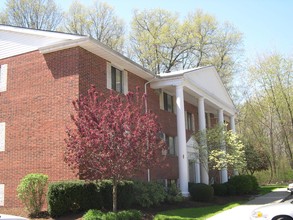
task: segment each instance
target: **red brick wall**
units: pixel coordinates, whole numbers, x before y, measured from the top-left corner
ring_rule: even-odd
[[[100,91],[106,91],[106,60],[92,54],[84,49],[78,47],[42,55],[37,51],[14,57],[0,61],[0,64],[8,64],[8,76],[7,91],[0,94],[0,122],[6,122],[6,152],[0,152],[0,183],[5,184],[5,206],[9,207],[20,205],[16,195],[16,188],[21,178],[30,173],[35,172],[47,174],[51,181],[70,179],[76,178],[63,161],[63,150],[65,146],[64,140],[66,137],[65,128],[72,126],[69,113],[74,113],[71,101],[78,98],[78,94],[84,94],[93,83]],[[148,84],[148,109],[156,113],[163,132],[171,136],[177,136],[176,115],[160,109],[158,91],[151,89]],[[161,166],[151,170],[151,179],[178,179],[178,156],[167,156],[165,162],[166,166]],[[134,91],[138,85],[143,94],[146,81],[132,73],[128,71],[129,91]],[[197,108],[185,102],[186,110],[194,114],[196,131],[198,129],[198,115]],[[141,179],[147,180],[147,171],[136,176]],[[187,141],[192,133],[187,132]]]
[[[5,206],[9,207],[20,205],[19,201],[16,196],[16,189],[20,179],[29,173],[43,173],[49,175],[50,181],[76,178],[63,161],[64,138],[66,137],[65,128],[69,125],[70,121],[69,112],[73,111],[71,101],[77,98],[78,92],[78,57],[77,48],[71,49],[44,55],[37,51],[14,57],[0,61],[0,64],[8,64],[8,72],[7,91],[0,93],[0,122],[6,122],[6,140],[5,151],[0,153],[0,183],[5,184]]]

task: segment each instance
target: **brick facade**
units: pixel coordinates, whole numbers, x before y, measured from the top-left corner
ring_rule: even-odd
[[[78,59],[77,48],[72,49],[59,52],[53,54],[43,55],[36,51],[14,57],[0,61],[3,64],[8,64],[7,91],[0,93],[0,121],[6,123],[6,132],[5,151],[0,153],[0,183],[5,185],[5,206],[10,207],[19,205],[19,201],[16,196],[16,189],[20,179],[29,173],[44,173],[49,175],[50,181],[75,178],[67,166],[63,161],[63,155],[65,132],[65,127],[69,125],[70,119],[68,113],[73,111],[71,101],[77,98],[79,91]]]
[[[6,122],[6,132],[5,151],[0,153],[0,184],[5,184],[5,207],[19,206],[20,203],[16,195],[16,188],[22,178],[29,173],[43,173],[49,176],[50,181],[65,180],[76,178],[71,171],[63,161],[63,152],[65,145],[66,127],[71,126],[70,113],[73,113],[72,101],[78,98],[79,94],[84,94],[92,83],[101,91],[106,91],[106,69],[107,61],[79,47],[45,54],[36,51],[1,60],[0,65],[8,63],[8,70],[7,91],[0,93],[0,122]],[[148,107],[159,116],[159,121],[165,133],[173,136],[177,135],[175,114],[160,110],[159,105],[159,93],[148,86]],[[178,156],[167,156],[165,167],[153,169],[151,173],[151,179],[178,179]],[[134,91],[137,86],[143,91],[146,81],[132,73],[128,71],[129,91]],[[147,180],[147,172],[143,172],[137,176],[142,180]]]

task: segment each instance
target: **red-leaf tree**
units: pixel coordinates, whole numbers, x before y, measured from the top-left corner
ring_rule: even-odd
[[[161,139],[159,135],[161,128],[157,121],[157,116],[149,112],[145,112],[144,106],[145,96],[140,96],[138,91],[135,93],[129,93],[125,96],[112,91],[108,95],[97,92],[93,85],[88,91],[87,96],[81,96],[78,100],[73,102],[76,111],[76,115],[71,117],[76,127],[67,130],[68,137],[66,140],[65,161],[76,173],[81,178],[87,180],[110,179],[113,181],[113,211],[117,211],[117,186],[119,181],[131,177],[139,171],[145,170],[154,166],[161,162],[163,158],[162,151],[166,149],[166,144]]]

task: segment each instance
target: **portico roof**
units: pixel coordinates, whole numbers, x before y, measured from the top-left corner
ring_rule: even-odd
[[[184,92],[192,97],[198,98],[201,97],[205,98],[207,104],[218,109],[222,109],[229,115],[235,115],[236,111],[234,104],[214,66],[207,66],[205,67],[201,67],[171,72],[169,73],[163,73],[159,74],[157,78],[151,83],[151,87],[155,89],[167,87],[180,85],[184,86]]]

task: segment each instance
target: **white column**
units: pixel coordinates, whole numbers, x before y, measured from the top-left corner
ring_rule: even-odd
[[[231,129],[235,134],[236,132],[235,120],[235,116],[233,115],[231,116],[230,117],[230,125]]]
[[[179,179],[180,189],[183,196],[189,196],[188,187],[188,160],[187,156],[186,137],[185,123],[184,106],[184,100],[183,87],[182,85],[178,85],[177,87],[176,85],[176,99],[177,121],[177,125],[178,145],[178,149],[179,175]]]
[[[231,116],[230,117],[230,127],[233,132],[236,133],[235,118],[235,116],[233,115]],[[235,175],[239,175],[239,173],[237,169],[238,168],[234,168],[233,173]]]
[[[199,129],[201,131],[203,131],[203,135],[202,140],[201,139],[199,145],[204,147],[203,148],[200,156],[201,158],[201,182],[207,184],[209,184],[208,164],[208,155],[205,137],[206,135],[205,131],[206,127],[205,110],[204,102],[204,98],[202,97],[201,96],[198,100],[198,111]]]
[[[227,167],[225,167],[221,169],[221,183],[229,182],[228,181],[228,176]],[[219,126],[223,126],[224,124],[224,116],[223,109],[219,109],[218,112],[218,122]],[[221,139],[221,149],[225,154],[226,152],[226,147],[225,143],[223,139],[223,136]]]

